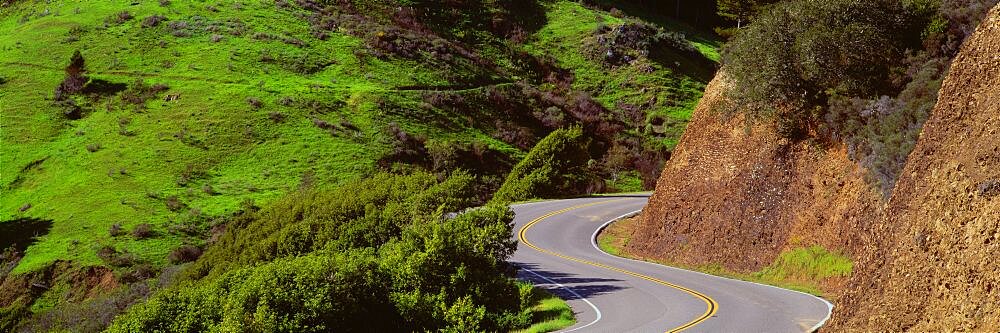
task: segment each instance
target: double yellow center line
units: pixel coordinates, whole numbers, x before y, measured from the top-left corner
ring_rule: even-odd
[[[708,296],[694,290],[649,276],[619,268],[595,262],[569,256],[549,250],[538,247],[529,241],[526,236],[527,231],[536,224],[548,218],[574,210],[597,205],[625,200],[627,199],[615,199],[578,205],[545,214],[529,222],[520,229],[519,234],[519,239],[521,243],[540,252],[568,260],[588,265],[607,269],[636,277],[682,291],[691,295],[705,302],[707,306],[706,310],[702,315],[691,321],[680,326],[666,331],[668,333],[679,332],[685,330],[701,323],[714,315],[718,309],[718,303]]]

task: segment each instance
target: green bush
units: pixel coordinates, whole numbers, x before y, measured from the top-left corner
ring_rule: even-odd
[[[19,325],[22,319],[30,314],[28,307],[20,302],[16,302],[6,307],[0,307],[0,331],[7,332],[13,332]]]
[[[848,155],[868,170],[867,180],[881,191],[884,197],[889,197],[899,174],[905,165],[908,156],[915,146],[923,125],[929,116],[937,100],[938,92],[945,76],[949,63],[947,59],[935,58],[930,60],[918,59],[922,64],[914,67],[912,80],[896,99],[885,96],[872,100],[835,96],[831,99],[829,111],[825,117],[825,127],[848,146]]]
[[[512,235],[513,214],[506,205],[494,205],[445,216],[468,207],[467,192],[474,179],[460,172],[441,182],[429,172],[410,175],[378,174],[331,191],[313,190],[296,193],[263,210],[250,211],[232,220],[225,235],[188,269],[178,285],[162,291],[115,320],[110,332],[155,331],[215,331],[322,332],[334,330],[347,332],[472,331],[505,331],[525,326],[530,320],[527,295],[513,278],[513,269],[505,262],[517,247]]]
[[[588,169],[590,141],[584,136],[581,127],[554,130],[536,145],[521,162],[516,165],[492,199],[497,202],[512,202],[536,198],[542,198],[565,197],[585,192],[592,182],[592,177]]]
[[[900,86],[889,81],[890,72],[907,49],[919,49],[921,32],[933,12],[916,5],[916,1],[877,0],[873,1],[833,0],[795,0],[778,4],[761,14],[754,23],[737,33],[734,39],[725,49],[723,59],[731,89],[727,89],[728,105],[724,111],[730,114],[744,112],[751,121],[778,117],[779,129],[788,138],[802,138],[817,126],[824,113],[830,95],[859,96],[895,95]]]
[[[217,276],[232,268],[289,256],[300,255],[327,248],[342,249],[379,246],[399,235],[402,228],[415,220],[426,218],[436,212],[454,212],[469,207],[474,178],[458,171],[442,182],[429,172],[403,176],[388,174],[378,174],[368,178],[346,184],[334,190],[304,190],[274,202],[270,207],[238,216],[229,222],[228,231],[211,247],[183,275],[189,278],[198,279],[208,276]]]
[[[774,5],[747,28],[740,31],[724,53],[726,72],[732,86],[727,92],[729,105],[723,111],[727,116],[741,112],[751,121],[767,120],[774,122],[780,134],[790,139],[804,139],[811,136],[843,142],[847,147],[850,157],[866,169],[868,182],[888,197],[937,99],[937,93],[958,48],[989,8],[996,4],[997,0],[918,0],[836,1],[796,0]]]

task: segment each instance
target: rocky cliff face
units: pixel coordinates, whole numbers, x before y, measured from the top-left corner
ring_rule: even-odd
[[[859,269],[851,280],[848,291],[836,309],[831,331],[853,328],[868,331],[930,331],[951,330],[1000,331],[1000,186],[1000,7],[993,10],[955,60],[941,90],[939,100],[894,191],[883,220],[874,225],[870,237],[872,245],[860,254]]]
[[[831,281],[824,287],[837,306],[829,330],[891,331],[1000,330],[1000,173],[1000,8],[995,8],[954,61],[935,108],[888,202],[863,181],[863,171],[849,159],[843,148],[806,142],[794,143],[781,140],[772,127],[764,125],[747,128],[741,119],[724,120],[714,113],[724,90],[724,72],[710,85],[678,148],[667,166],[626,250],[635,256],[660,259],[693,266],[719,264],[731,270],[750,272],[770,264],[782,249],[817,244],[846,253],[856,260],[856,269],[849,281]]]
[[[855,230],[864,229],[880,214],[882,203],[879,194],[863,181],[863,171],[848,159],[845,148],[837,146],[821,148],[814,142],[789,142],[780,138],[772,125],[759,125],[749,129],[741,118],[723,119],[715,112],[725,87],[723,72],[711,83],[688,128],[667,166],[626,250],[633,255],[695,266],[717,263],[732,271],[751,272],[768,265],[784,249],[818,244],[850,253],[863,247],[864,239]]]

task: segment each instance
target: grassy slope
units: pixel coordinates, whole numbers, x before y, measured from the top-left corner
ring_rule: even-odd
[[[823,295],[823,280],[831,278],[838,278],[849,276],[853,269],[853,262],[847,257],[838,253],[831,252],[820,246],[813,246],[784,250],[772,264],[756,272],[746,273],[732,272],[719,266],[687,267],[668,262],[662,264],[690,269],[714,275],[756,282],[809,293],[819,296]],[[623,249],[628,244],[630,237],[628,230],[632,230],[631,225],[636,222],[638,218],[630,218],[612,224],[598,235],[598,245],[603,251],[617,256],[630,257]],[[632,259],[648,260],[644,258],[634,258]]]
[[[392,98],[420,104],[420,92],[394,90],[401,86],[449,84],[442,74],[413,61],[397,59],[360,61],[353,53],[364,43],[357,38],[336,32],[323,42],[309,34],[308,25],[288,10],[276,10],[270,1],[210,5],[200,1],[175,1],[166,8],[151,0],[129,5],[113,2],[78,3],[58,0],[45,3],[22,2],[0,14],[0,75],[9,81],[0,87],[0,166],[0,221],[25,216],[54,220],[52,231],[29,249],[15,272],[33,271],[58,259],[74,261],[82,265],[101,264],[95,252],[102,244],[124,249],[154,264],[164,264],[167,252],[185,242],[202,242],[167,230],[172,225],[186,220],[193,212],[210,215],[232,212],[244,199],[264,203],[294,188],[306,177],[319,184],[334,184],[369,173],[387,149],[382,128],[392,120],[408,131],[429,135],[431,140],[477,141],[519,157],[523,152],[472,127],[440,127],[416,119],[450,115],[419,115],[420,108],[388,115],[377,109],[377,99]],[[662,141],[668,147],[674,145],[704,84],[663,70],[649,75],[628,67],[609,72],[581,55],[578,42],[602,20],[616,20],[568,1],[555,1],[549,6],[548,22],[526,48],[533,53],[551,53],[564,66],[575,71],[577,88],[593,91],[598,100],[611,107],[618,101],[637,102],[655,95],[660,100],[652,113],[676,119]],[[142,76],[148,83],[164,83],[171,87],[166,93],[180,95],[177,101],[151,100],[143,111],[119,105],[97,108],[82,120],[67,121],[51,103],[52,91],[63,78],[63,69],[73,51],[80,49],[86,59],[92,78],[127,84]],[[156,13],[174,21],[203,22],[223,27],[216,33],[193,27],[191,37],[176,37],[164,26],[140,28],[140,20]],[[151,222],[158,235],[139,241],[129,236],[111,237],[107,232],[117,222],[128,228]],[[299,74],[282,65],[307,56],[324,58],[334,64],[314,74]],[[335,123],[345,119],[360,128],[360,132],[334,135],[313,125],[313,117]],[[337,106],[324,113],[278,104],[286,96]],[[258,32],[303,40],[307,46],[301,48],[276,40],[264,41],[251,37]],[[105,27],[104,21],[125,9],[136,18]],[[639,94],[636,87],[622,86],[628,77],[658,88]],[[178,212],[168,211],[165,200],[175,195],[188,207]],[[246,26],[242,35],[231,34],[225,24],[238,21]],[[127,118],[132,136],[119,135],[119,120]],[[187,186],[178,185],[178,179],[190,170],[195,176]],[[287,120],[277,124],[267,116],[274,111],[287,115]],[[284,61],[265,63],[260,60],[264,52]],[[249,106],[248,97],[264,101],[260,109]],[[90,153],[86,147],[97,143],[102,149]],[[35,168],[21,170],[39,159],[44,161]],[[70,39],[72,29],[81,29],[75,41]],[[207,184],[217,193],[211,194],[202,190]],[[213,34],[223,36],[219,42],[212,42]]]
[[[106,230],[116,222],[128,227],[151,222],[164,234],[167,219],[180,217],[168,211],[161,198],[176,194],[189,206],[211,215],[231,210],[243,199],[267,200],[295,186],[306,170],[312,171],[319,182],[333,182],[357,176],[371,169],[380,147],[364,102],[327,117],[346,117],[364,130],[363,138],[334,137],[317,127],[299,110],[277,106],[279,96],[311,96],[320,99],[365,100],[365,95],[394,83],[362,80],[350,51],[361,42],[341,34],[313,47],[318,52],[328,52],[340,64],[311,76],[291,75],[277,66],[259,63],[258,55],[266,49],[296,50],[279,42],[259,42],[246,37],[227,36],[217,44],[210,41],[209,34],[198,33],[185,39],[169,35],[163,27],[139,29],[137,19],[101,30],[101,21],[123,8],[119,4],[93,3],[76,12],[71,2],[55,2],[48,7],[54,14],[18,24],[25,10],[4,16],[0,29],[11,32],[0,35],[0,46],[6,55],[0,68],[10,82],[2,88],[4,145],[2,162],[6,170],[17,170],[33,161],[46,159],[18,188],[5,189],[0,205],[3,220],[18,214],[18,208],[29,202],[33,207],[24,214],[56,221],[51,233],[30,249],[17,271],[32,270],[56,259],[73,259],[83,264],[98,263],[92,248],[97,244],[112,242],[153,262],[162,262],[165,253],[183,240],[167,235],[148,240],[110,239]],[[149,101],[147,110],[139,112],[118,107],[109,112],[97,110],[78,122],[64,120],[50,103],[50,93],[63,76],[61,68],[75,48],[82,50],[94,78],[130,84],[140,74],[151,83],[165,83],[171,87],[168,93],[182,96],[175,102]],[[217,14],[203,9],[201,3],[176,3],[167,8],[147,2],[126,8],[138,18],[159,14],[178,19],[201,15],[210,21],[240,16],[252,31],[274,31],[312,42],[299,20],[264,4],[245,4],[242,10],[223,8]],[[189,168],[206,174],[186,188],[177,185],[176,179]],[[89,30],[77,42],[65,42],[69,29],[79,26]],[[134,136],[118,135],[119,118],[130,118]],[[290,114],[287,122],[275,125],[266,115],[274,111]],[[397,71],[407,64],[380,63],[375,66],[381,72]],[[329,86],[330,94],[309,93],[309,84]],[[246,103],[249,97],[260,98],[266,105],[257,111]],[[0,183],[10,184],[19,173],[3,172]],[[212,196],[200,190],[206,183],[220,193]],[[88,144],[99,144],[103,148],[92,154],[85,149]],[[409,84],[414,79],[382,75]],[[339,87],[328,84],[336,77]],[[175,136],[184,131],[183,141]],[[168,69],[162,63],[174,62]]]
[[[607,13],[593,11],[574,2],[560,1],[552,4],[547,14],[549,22],[537,35],[537,39],[526,47],[531,53],[553,56],[561,66],[573,70],[575,75],[574,88],[593,93],[594,97],[609,109],[616,110],[620,102],[639,106],[655,98],[656,106],[647,115],[647,119],[660,118],[665,120],[666,127],[656,130],[662,138],[662,145],[671,150],[678,142],[681,134],[704,90],[706,83],[680,73],[680,69],[654,62],[640,64],[651,66],[657,70],[649,74],[639,65],[608,68],[588,58],[579,43],[569,43],[565,41],[582,41],[592,38],[592,32],[600,26],[618,24],[624,21]],[[709,59],[718,60],[718,45],[700,37],[692,42]],[[639,132],[652,129],[637,128],[630,131]],[[671,28],[686,29],[678,24]]]
[[[565,301],[543,289],[535,286],[532,290],[532,298],[535,300],[534,305],[530,310],[532,313],[532,320],[533,324],[527,328],[517,331],[517,333],[540,333],[557,331],[574,325],[576,322],[573,311]]]

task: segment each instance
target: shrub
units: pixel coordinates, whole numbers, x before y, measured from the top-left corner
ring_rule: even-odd
[[[273,111],[268,113],[268,117],[272,122],[277,123],[283,123],[287,117],[287,115],[283,113],[275,111]]]
[[[69,95],[79,93],[84,87],[88,80],[86,76],[87,70],[85,60],[79,50],[76,50],[71,57],[70,62],[65,69],[65,78],[55,90],[54,99],[58,101],[66,100]]]
[[[190,262],[197,260],[202,254],[201,248],[191,245],[183,245],[170,252],[168,256],[169,261],[174,264],[178,264]]]
[[[501,187],[493,197],[493,201],[502,202],[512,202],[525,200],[533,198],[547,198],[566,197],[584,193],[593,181],[593,176],[587,167],[590,160],[590,142],[579,126],[566,129],[559,129],[551,133],[543,139],[529,152],[527,156],[514,167]]]
[[[126,234],[126,232],[120,223],[114,223],[109,229],[109,235],[112,237],[117,237]]]
[[[979,196],[985,197],[989,198],[1000,194],[1000,180],[992,179],[981,182],[977,186]]]
[[[895,86],[889,82],[890,70],[903,55],[904,50],[919,45],[919,30],[927,15],[904,6],[901,2],[885,0],[871,1],[836,0],[796,0],[781,3],[762,14],[753,24],[738,32],[733,41],[725,48],[723,57],[728,81],[734,86],[727,90],[728,105],[723,111],[730,115],[741,111],[752,121],[777,117],[784,136],[797,139],[815,130],[823,114],[831,93],[846,96],[867,96],[891,93]]]
[[[8,306],[0,307],[0,331],[9,332],[15,332],[20,325],[23,318],[30,316],[31,312],[28,306],[19,301],[16,301]]]
[[[926,49],[933,55],[942,55],[950,58],[956,55],[965,39],[972,35],[978,25],[991,9],[998,4],[999,0],[942,0],[937,19],[924,31]]]
[[[182,210],[182,209],[187,206],[182,202],[180,200],[177,196],[168,196],[165,201],[165,203],[167,207],[170,211],[176,212]]]
[[[629,64],[637,60],[650,57],[652,52],[660,48],[668,48],[680,53],[693,56],[697,58],[702,56],[683,35],[672,31],[666,31],[654,25],[640,21],[629,21],[622,24],[612,26],[602,25],[595,31],[593,40],[587,42],[590,57],[612,66],[619,66]]]
[[[254,97],[251,97],[247,98],[247,103],[252,107],[256,109],[263,107],[263,101],[262,101],[258,98]]]
[[[94,144],[88,144],[86,147],[87,151],[91,152],[91,153],[99,151],[102,147],[101,144],[97,143],[92,143]]]
[[[132,121],[131,118],[125,117],[120,117],[118,120],[119,129],[118,133],[123,136],[132,136],[136,134],[128,129],[128,125],[130,125]]]
[[[109,18],[105,19],[105,25],[116,24],[122,24],[130,20],[134,17],[130,12],[126,11],[121,11],[116,13]]]
[[[120,252],[113,247],[109,246],[101,246],[97,252],[97,256],[108,265],[114,267],[126,267],[133,266],[137,260],[135,256],[127,252]]]
[[[144,28],[150,28],[158,26],[162,22],[167,20],[166,16],[158,15],[154,15],[146,17],[142,20],[141,25]]]
[[[144,299],[151,293],[151,288],[146,283],[133,283],[127,285],[123,285],[110,292],[98,294],[79,303],[71,302],[64,302],[46,311],[37,313],[25,320],[21,328],[22,332],[99,332],[107,328],[115,317],[120,314],[131,305]]]
[[[397,123],[393,122],[388,125],[386,130],[391,150],[389,153],[379,159],[378,164],[381,167],[387,169],[396,163],[402,163],[414,165],[429,165],[428,154],[425,146],[426,138],[422,136],[415,136],[403,130]]]
[[[333,330],[352,332],[385,331],[508,331],[522,327],[528,321],[521,307],[527,303],[506,261],[516,248],[516,242],[511,238],[513,213],[505,205],[493,205],[443,219],[440,212],[459,211],[470,204],[464,198],[472,177],[459,174],[441,182],[432,174],[420,173],[411,175],[378,174],[332,190],[296,192],[261,211],[248,211],[229,222],[232,226],[207,252],[184,272],[186,279],[196,279],[196,283],[181,283],[157,294],[116,319],[109,332],[239,330],[323,332]]]
[[[168,29],[173,36],[178,37],[190,37],[192,34],[191,30],[189,29],[190,25],[188,21],[172,21],[167,24]]]
[[[119,281],[123,283],[133,283],[143,281],[157,276],[159,272],[150,264],[139,264],[134,267],[122,273],[120,277],[119,276]]]
[[[750,120],[774,117],[780,134],[790,138],[802,138],[816,134],[846,143],[850,157],[866,169],[866,180],[888,198],[923,126],[937,100],[937,93],[957,48],[996,0],[951,0],[940,2],[881,1],[857,2],[842,0],[825,2],[806,0],[798,0],[780,4],[738,35],[725,51],[724,60],[733,87],[727,91],[730,102],[728,113],[744,110]]]
[[[202,191],[206,194],[210,195],[214,195],[218,194],[216,190],[209,184],[206,184],[202,186]]]
[[[134,228],[132,232],[132,236],[137,239],[145,239],[153,236],[154,234],[153,228],[151,224],[146,223],[138,225]]]

